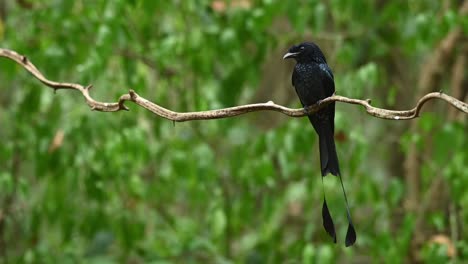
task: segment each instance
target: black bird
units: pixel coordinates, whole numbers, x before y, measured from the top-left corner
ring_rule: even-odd
[[[333,73],[327,63],[324,54],[315,43],[305,42],[298,45],[292,46],[282,59],[293,58],[297,61],[292,76],[292,83],[301,102],[304,107],[318,104],[324,99],[333,95],[335,90]],[[319,146],[321,170],[323,184],[323,177],[329,173],[339,177],[345,199],[347,209],[348,229],[345,242],[346,246],[350,246],[354,244],[356,239],[356,233],[351,219],[350,212],[346,195],[342,181],[334,139],[334,126],[335,102],[329,104],[317,112],[308,116],[319,138]],[[328,234],[333,238],[336,244],[336,234],[332,218],[329,212],[324,193],[324,200],[322,210],[323,225]]]

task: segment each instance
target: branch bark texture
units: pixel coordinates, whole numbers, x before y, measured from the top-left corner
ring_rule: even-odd
[[[61,89],[71,89],[81,92],[86,102],[92,110],[107,112],[113,112],[123,110],[129,110],[124,103],[130,101],[148,110],[154,114],[176,122],[181,122],[195,120],[202,120],[226,118],[258,111],[276,111],[291,117],[302,117],[316,112],[326,105],[332,102],[339,102],[359,105],[363,106],[368,114],[378,118],[396,120],[408,120],[418,117],[424,104],[433,99],[439,99],[444,101],[463,113],[468,114],[468,104],[441,92],[434,92],[426,94],[417,102],[415,107],[409,110],[391,110],[379,108],[371,106],[370,99],[364,100],[348,98],[343,96],[334,95],[323,100],[318,104],[310,106],[305,109],[294,109],[276,104],[271,101],[264,103],[250,104],[220,109],[204,111],[190,112],[176,112],[165,108],[142,97],[132,90],[125,94],[121,95],[117,102],[104,102],[98,101],[91,97],[90,92],[92,85],[85,86],[74,83],[58,82],[47,79],[27,57],[11,50],[0,48],[0,57],[4,57],[13,60],[33,75],[38,80],[55,91]]]

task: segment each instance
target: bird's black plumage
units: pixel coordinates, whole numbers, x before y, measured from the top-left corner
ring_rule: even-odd
[[[292,77],[292,83],[301,102],[304,107],[310,106],[320,102],[322,100],[333,95],[335,91],[334,78],[332,71],[327,64],[324,54],[315,43],[305,42],[291,47],[288,52],[283,58],[294,58],[297,62],[294,69]],[[334,127],[335,103],[331,103],[308,117],[319,137],[319,145],[321,172],[323,177],[330,173],[341,178],[338,159],[334,139]],[[336,235],[334,226],[324,195],[324,201],[322,209],[323,224],[325,229],[336,243]],[[346,239],[346,247],[354,244],[356,237],[355,231],[351,219],[348,206],[347,207],[347,213],[349,224]],[[342,184],[345,199],[347,205],[347,198]]]

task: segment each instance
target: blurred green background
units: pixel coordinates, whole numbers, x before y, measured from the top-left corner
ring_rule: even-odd
[[[0,58],[0,262],[5,263],[398,263],[406,262],[461,263],[468,258],[468,168],[467,117],[440,100],[426,104],[420,118],[409,121],[389,121],[371,117],[359,106],[337,103],[336,138],[343,177],[358,235],[357,244],[349,249],[343,246],[347,224],[343,199],[337,178],[325,177],[325,189],[338,231],[338,244],[333,244],[323,229],[321,217],[322,191],[316,136],[306,118],[287,118],[279,113],[259,112],[228,119],[179,123],[174,124],[128,102],[129,112],[104,113],[91,111],[78,91],[60,90],[55,94],[10,59]],[[360,99],[371,98],[373,105],[390,109],[410,109],[423,94],[439,90],[467,102],[468,1],[435,0],[421,1],[385,0],[381,1],[335,0],[328,1],[220,0],[181,1],[94,1],[90,0],[60,1],[0,1],[0,47],[14,50],[25,55],[51,80],[95,85],[91,95],[97,100],[112,102],[131,89],[148,99],[175,111],[198,111],[271,100],[290,107],[301,107],[290,81],[294,61],[282,61],[282,56],[291,45],[307,40],[316,42],[322,48],[335,75],[337,94]]]

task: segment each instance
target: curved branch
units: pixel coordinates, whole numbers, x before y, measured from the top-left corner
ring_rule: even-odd
[[[323,100],[318,104],[305,108],[294,109],[275,104],[271,101],[264,103],[250,104],[214,110],[193,112],[175,112],[158,105],[140,96],[131,89],[128,94],[123,94],[118,101],[110,103],[97,101],[90,96],[90,91],[92,85],[85,86],[78,84],[57,82],[49,80],[24,56],[19,54],[14,51],[0,48],[0,57],[6,57],[16,62],[28,71],[41,82],[55,91],[61,89],[70,89],[77,90],[82,93],[87,103],[92,110],[107,112],[113,112],[123,110],[130,110],[123,104],[127,101],[131,101],[157,115],[170,120],[180,122],[194,120],[202,120],[226,118],[257,111],[276,111],[291,117],[302,117],[316,112],[328,104],[334,102],[341,102],[351,104],[355,104],[363,106],[368,114],[377,118],[397,120],[406,120],[418,117],[424,104],[428,101],[434,99],[440,99],[448,103],[460,111],[468,114],[468,104],[446,94],[434,92],[427,94],[421,98],[413,109],[407,110],[390,110],[374,107],[370,105],[370,100],[365,100],[353,99],[341,96],[334,95]]]

